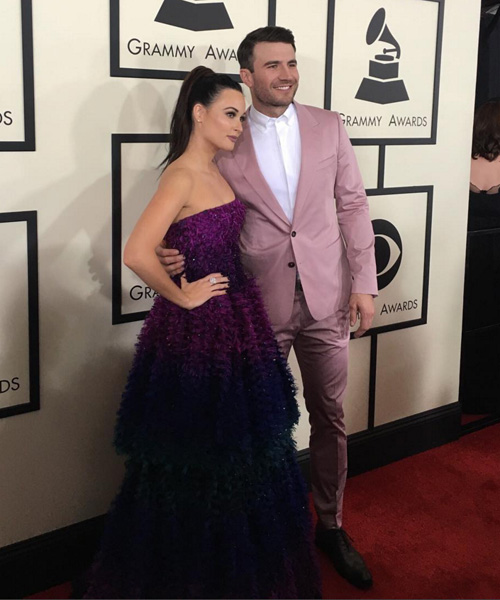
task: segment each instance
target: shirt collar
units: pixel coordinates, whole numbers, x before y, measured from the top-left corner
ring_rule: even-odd
[[[296,115],[296,109],[293,103],[291,103],[283,114],[277,118],[269,117],[261,113],[252,105],[249,113],[249,117],[253,124],[262,132],[267,129],[275,123],[282,122],[288,125],[290,124]]]

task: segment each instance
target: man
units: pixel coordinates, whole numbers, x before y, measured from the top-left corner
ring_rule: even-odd
[[[244,263],[258,280],[276,337],[285,356],[294,348],[304,384],[304,395],[311,425],[310,450],[312,492],[319,521],[316,530],[316,543],[331,559],[341,575],[360,588],[369,588],[372,583],[371,574],[342,527],[342,503],[347,471],[346,437],[342,406],[347,378],[349,327],[361,320],[355,336],[359,337],[369,329],[374,313],[373,296],[377,294],[373,231],[365,193],[353,150],[338,114],[293,102],[299,81],[293,33],[281,27],[265,27],[249,33],[238,48],[241,79],[250,89],[253,103],[242,133],[232,152],[221,153],[216,157],[220,171],[247,207],[246,221],[241,234],[241,250]],[[174,250],[157,250],[171,275],[183,271],[182,257]]]

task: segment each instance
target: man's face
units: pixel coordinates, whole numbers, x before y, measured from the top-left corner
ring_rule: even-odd
[[[255,45],[253,55],[254,60],[253,73],[245,68],[240,71],[243,82],[250,88],[254,106],[261,112],[285,112],[280,107],[285,109],[292,102],[298,87],[299,77],[295,52],[292,45],[279,42],[260,42]]]

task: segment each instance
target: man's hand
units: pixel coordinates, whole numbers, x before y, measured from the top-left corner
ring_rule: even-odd
[[[183,272],[185,267],[184,256],[180,254],[178,250],[174,249],[165,248],[163,241],[162,244],[156,247],[155,251],[159,260],[167,274],[172,277]]]
[[[371,327],[375,310],[373,298],[371,294],[366,294],[352,293],[349,301],[350,323],[351,327],[355,325],[359,316],[360,324],[354,335],[355,338],[359,338]]]

